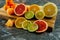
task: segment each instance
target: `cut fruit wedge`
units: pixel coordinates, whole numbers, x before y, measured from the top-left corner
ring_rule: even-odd
[[[40,10],[40,9],[39,5],[35,4],[32,4],[29,8],[30,11],[34,11],[35,12]]]
[[[24,17],[20,17],[15,20],[15,24],[16,28],[22,28],[22,21],[23,23],[26,19]]]
[[[21,3],[22,4],[17,5],[15,9],[14,10],[14,11],[17,16],[22,16],[27,10],[27,6],[26,8],[25,4]]]
[[[34,32],[38,29],[38,25],[34,23],[32,23],[28,28],[29,33],[30,32]]]
[[[34,16],[34,12],[33,11],[29,11],[25,13],[25,18],[28,19],[32,19]]]
[[[43,6],[43,10],[47,18],[48,17],[52,17],[56,15],[58,10],[57,11],[57,7],[56,4],[49,2],[47,3]]]
[[[28,27],[32,24],[31,21],[26,20],[26,22],[25,20],[22,24],[22,28],[25,30],[27,30]]]
[[[44,18],[45,17],[45,13],[42,11],[37,11],[35,14],[36,19],[39,19],[40,20]]]
[[[44,32],[48,29],[48,25],[47,22],[46,22],[43,20],[37,20],[33,23],[36,23],[38,26],[38,28],[36,32],[39,33]]]

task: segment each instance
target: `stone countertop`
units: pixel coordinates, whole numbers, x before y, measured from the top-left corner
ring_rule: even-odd
[[[2,25],[7,21],[3,19],[0,19],[0,40],[60,40],[60,5],[59,7],[60,3],[60,0],[52,0],[54,1],[50,0],[46,1],[48,0],[36,0],[38,1],[34,0],[29,0],[31,1],[27,0],[25,0],[23,1],[27,3],[25,4],[29,3],[28,4],[36,3],[40,5],[41,4],[42,5],[46,2],[50,1],[56,3],[58,7],[59,11],[57,15],[57,19],[56,19],[54,31],[50,33],[45,33],[47,32],[40,34],[38,34],[30,33],[21,29],[12,28],[8,28],[8,29],[4,27],[6,26]],[[2,7],[4,5],[5,1],[4,0],[0,0],[0,7]],[[19,2],[19,0],[14,0],[15,2]],[[35,2],[34,3],[34,1],[35,1]]]

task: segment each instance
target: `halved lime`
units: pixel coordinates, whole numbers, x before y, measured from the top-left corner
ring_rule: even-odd
[[[29,27],[31,23],[32,22],[27,20],[22,23],[22,28],[25,30],[27,30],[27,27]]]
[[[25,17],[26,19],[30,19],[34,17],[34,12],[33,11],[29,11],[25,13]]]
[[[28,28],[29,33],[30,32],[34,32],[38,29],[38,25],[34,23],[32,23]]]
[[[42,11],[37,11],[35,14],[36,19],[43,19],[45,15],[46,14]]]

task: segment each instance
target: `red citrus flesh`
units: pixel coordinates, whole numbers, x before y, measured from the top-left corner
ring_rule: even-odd
[[[39,32],[38,33],[46,31],[48,27],[48,25],[45,21],[41,20],[38,20],[33,23],[39,24],[38,25],[38,30],[35,32]]]
[[[22,15],[26,12],[26,8],[25,4],[20,4],[18,5],[17,5],[14,11],[17,16],[21,16]]]

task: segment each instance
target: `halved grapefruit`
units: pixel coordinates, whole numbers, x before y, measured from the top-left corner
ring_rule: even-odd
[[[36,23],[38,26],[38,30],[35,32],[39,33],[44,32],[48,29],[48,25],[47,22],[46,22],[43,20],[37,20],[33,23]]]
[[[47,18],[48,17],[52,17],[56,15],[58,10],[57,11],[57,7],[56,4],[49,2],[47,3],[43,6],[43,10]]]
[[[24,17],[20,17],[15,20],[15,24],[16,28],[22,28],[22,21],[23,23],[26,19]]]
[[[22,16],[27,10],[27,8],[25,4],[21,3],[19,4],[15,7],[14,11],[17,16]]]

